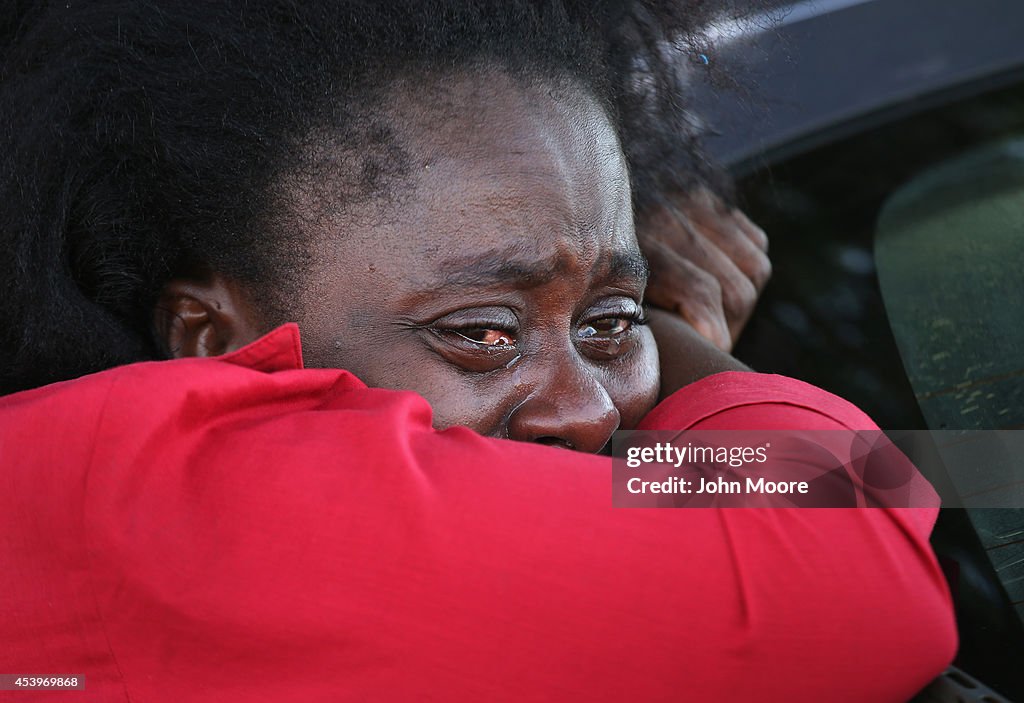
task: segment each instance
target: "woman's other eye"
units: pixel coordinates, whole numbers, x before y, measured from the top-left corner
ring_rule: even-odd
[[[630,318],[622,317],[610,317],[586,323],[580,328],[578,333],[581,338],[590,338],[599,336],[610,337],[627,332],[631,327],[634,321]]]
[[[426,340],[436,352],[456,366],[471,372],[487,372],[506,367],[519,358],[519,320],[511,309],[500,307],[488,307],[456,311],[436,320],[424,328],[430,332]]]
[[[638,337],[637,333],[640,326],[648,323],[641,306],[634,304],[632,308],[613,314],[605,314],[584,320],[577,329],[577,336],[582,347],[588,355],[600,360],[608,360],[623,356],[634,348]]]
[[[479,327],[472,328],[452,329],[450,331],[476,344],[487,347],[498,347],[513,346],[515,343],[515,338],[511,333],[498,329]]]

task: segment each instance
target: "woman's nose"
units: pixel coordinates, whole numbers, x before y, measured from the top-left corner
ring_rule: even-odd
[[[595,454],[605,446],[620,423],[620,415],[604,386],[585,369],[566,369],[562,367],[552,369],[546,383],[535,388],[534,392],[514,410],[508,421],[508,437],[515,440],[535,442],[565,447]]]

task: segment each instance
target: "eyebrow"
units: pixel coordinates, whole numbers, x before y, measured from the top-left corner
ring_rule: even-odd
[[[510,258],[507,254],[495,253],[480,257],[451,259],[440,264],[445,287],[484,287],[513,282],[525,288],[537,287],[547,283],[568,272],[564,261],[558,259],[553,266],[546,262]],[[608,280],[636,280],[645,285],[650,274],[647,260],[639,250],[615,251],[611,256],[596,263],[593,270],[595,276],[603,272]]]

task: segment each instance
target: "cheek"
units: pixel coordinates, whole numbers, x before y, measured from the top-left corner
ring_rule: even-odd
[[[465,426],[482,435],[503,437],[504,421],[515,405],[515,394],[510,391],[507,384],[491,378],[464,375],[456,371],[448,364],[442,361],[426,359],[417,364],[407,365],[389,379],[389,387],[414,391],[425,398],[433,410],[432,422],[434,429],[441,430],[455,426]]]
[[[512,403],[508,393],[504,392],[498,384],[459,373],[448,363],[425,350],[422,344],[398,335],[379,340],[375,335],[335,335],[333,339],[359,338],[356,344],[318,343],[317,335],[303,331],[303,350],[307,367],[345,368],[370,387],[416,392],[427,400],[433,411],[433,426],[438,430],[462,424],[481,434],[496,434]]]
[[[481,390],[471,383],[446,383],[419,391],[430,404],[433,410],[433,427],[439,431],[454,426],[465,426],[483,436],[506,437],[505,426],[506,420],[516,404],[511,394],[507,394],[496,388]]]
[[[605,387],[621,416],[620,429],[625,430],[633,429],[640,421],[657,403],[660,379],[657,349],[653,336],[649,328],[645,327],[641,329],[641,337],[638,348],[627,363],[609,370],[605,382]]]

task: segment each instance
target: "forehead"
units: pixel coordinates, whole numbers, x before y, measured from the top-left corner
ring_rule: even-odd
[[[481,185],[499,178],[505,183],[515,176],[523,177],[527,185],[559,181],[567,188],[569,197],[582,196],[577,189],[594,186],[595,182],[618,183],[626,167],[619,142],[604,108],[582,88],[565,80],[523,82],[496,70],[478,73],[435,79],[415,88],[404,81],[396,84],[394,95],[394,125],[403,142],[425,167],[442,168],[479,179]]]
[[[397,83],[388,109],[397,139],[409,158],[408,193],[391,204],[385,216],[368,223],[347,222],[334,241],[352,257],[376,259],[371,265],[376,275],[406,287],[411,284],[431,285],[451,275],[453,263],[507,257],[511,260],[540,262],[557,271],[599,266],[604,258],[635,252],[628,176],[620,144],[603,107],[584,91],[563,82],[523,83],[496,71],[420,83]]]

